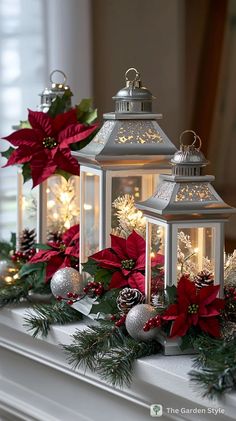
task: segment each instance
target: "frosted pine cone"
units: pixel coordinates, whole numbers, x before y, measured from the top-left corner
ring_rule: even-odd
[[[27,253],[34,247],[36,238],[36,234],[34,229],[30,230],[25,228],[20,236],[19,243],[19,251],[25,253]]]
[[[199,290],[203,287],[209,286],[214,284],[214,281],[212,273],[206,270],[204,270],[200,272],[194,277],[194,281],[197,289]]]
[[[142,304],[144,302],[145,298],[143,294],[137,289],[128,288],[128,287],[121,290],[117,298],[117,306],[119,310],[123,313],[128,313],[129,310],[134,306],[138,304]]]

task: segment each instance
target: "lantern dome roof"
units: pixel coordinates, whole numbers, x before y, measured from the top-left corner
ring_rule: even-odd
[[[116,112],[104,114],[105,122],[101,128],[89,144],[79,151],[72,154],[82,163],[88,163],[96,165],[100,167],[116,167],[125,168],[131,165],[135,168],[170,168],[169,158],[177,151],[175,147],[159,125],[157,121],[162,115],[152,113],[152,103],[153,97],[151,92],[142,86],[139,72],[135,68],[127,69],[125,76],[126,80],[126,87],[121,89],[114,98],[116,103]],[[131,71],[135,72],[135,76],[131,81],[128,77]]]
[[[197,136],[195,132],[189,130],[182,133],[181,137],[187,132],[194,134],[194,142],[189,146],[181,144],[180,150],[176,152],[171,160],[172,168],[172,175],[164,174],[160,176],[160,183],[155,193],[144,202],[137,203],[137,208],[141,210],[146,214],[157,215],[165,220],[180,219],[203,219],[208,213],[208,218],[214,219],[227,217],[230,213],[235,213],[236,210],[225,203],[217,193],[212,184],[214,180],[214,176],[201,174],[201,170],[208,162],[200,150],[201,144],[201,139]],[[199,146],[195,147],[197,139],[199,142]]]

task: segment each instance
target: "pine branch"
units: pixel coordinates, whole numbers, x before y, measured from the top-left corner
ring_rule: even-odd
[[[156,341],[144,342],[139,342],[129,337],[125,337],[122,345],[115,347],[111,348],[108,352],[99,359],[99,367],[98,371],[102,379],[103,379],[109,383],[113,386],[123,387],[125,385],[129,386],[132,380],[133,367],[136,359],[150,355],[160,352],[161,348],[160,344]]]
[[[73,336],[73,342],[69,345],[63,346],[68,355],[68,361],[74,368],[82,366],[86,369],[89,369],[93,372],[97,371],[101,377],[103,379],[114,386],[116,385],[120,387],[131,384],[133,366],[136,359],[159,352],[161,347],[157,342],[138,342],[127,336],[126,332],[116,327],[112,324],[103,322],[100,326],[92,326],[82,332],[76,332]]]
[[[29,285],[27,284],[23,284],[23,283],[19,281],[12,285],[4,285],[4,286],[0,288],[0,308],[1,308],[9,304],[20,303],[23,298],[27,298],[28,293],[29,289]]]
[[[50,331],[51,325],[56,324],[64,325],[70,323],[81,320],[82,316],[79,312],[63,302],[54,302],[50,304],[37,305],[33,306],[33,314],[30,310],[26,314],[24,326],[28,327],[28,331],[32,331],[32,335],[35,337],[41,334],[42,336],[46,337]]]
[[[195,383],[201,390],[204,390],[204,395],[202,395],[212,399],[228,391],[236,390],[236,356],[235,352],[236,346],[236,338],[229,341],[225,341],[211,338],[203,335],[194,341],[194,347],[198,350],[199,354],[194,359],[194,365],[199,371],[194,370],[189,373],[191,381]]]
[[[71,345],[62,345],[68,355],[68,360],[71,365],[75,368],[82,366],[86,369],[90,369],[91,371],[95,371],[97,367],[98,358],[100,354],[104,354],[112,345],[118,345],[122,339],[122,334],[120,330],[116,328],[110,323],[103,323],[99,326],[91,326],[87,329],[83,331],[76,331],[73,337],[73,341]]]

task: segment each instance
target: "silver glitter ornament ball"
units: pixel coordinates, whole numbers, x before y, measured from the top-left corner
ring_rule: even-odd
[[[70,293],[81,295],[83,292],[83,282],[82,277],[79,272],[75,269],[70,267],[66,267],[58,270],[52,277],[50,285],[52,293],[55,297],[61,297],[65,299],[69,298],[68,297],[67,294]]]
[[[131,337],[136,340],[147,341],[151,340],[156,338],[157,333],[159,332],[159,328],[153,328],[146,332],[143,329],[146,322],[157,314],[155,308],[148,304],[138,304],[129,311],[127,315],[125,324],[128,332]]]

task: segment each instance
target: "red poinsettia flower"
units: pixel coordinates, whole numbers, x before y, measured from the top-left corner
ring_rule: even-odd
[[[46,280],[49,280],[58,269],[71,266],[71,256],[79,260],[79,225],[74,225],[65,232],[62,236],[62,242],[48,242],[47,245],[50,246],[50,249],[44,250],[40,250],[33,256],[29,262],[31,264],[42,262],[47,262],[46,271]]]
[[[222,299],[216,298],[219,291],[220,286],[209,286],[203,287],[198,293],[194,282],[185,276],[182,276],[177,287],[177,304],[171,304],[165,312],[162,317],[163,320],[169,321],[169,320],[173,321],[170,337],[179,336],[184,336],[192,325],[199,328],[204,332],[216,337],[220,337],[220,324],[217,316],[219,315],[224,306],[224,300]]]
[[[11,155],[5,166],[20,164],[29,163],[31,168],[33,183],[33,187],[43,182],[58,169],[63,170],[71,174],[79,175],[80,171],[79,165],[76,159],[71,156],[70,144],[79,142],[83,140],[93,133],[97,126],[93,125],[88,127],[83,124],[77,122],[76,109],[72,109],[66,113],[58,114],[54,119],[44,112],[36,112],[29,110],[28,120],[32,128],[21,129],[4,138],[17,148]]]
[[[89,257],[96,261],[100,267],[109,269],[114,271],[109,287],[110,289],[128,286],[139,289],[143,294],[145,291],[145,278],[144,274],[145,268],[145,240],[137,233],[134,230],[127,239],[122,238],[111,234],[111,247],[98,252]],[[161,259],[157,257],[153,264],[158,265]]]

